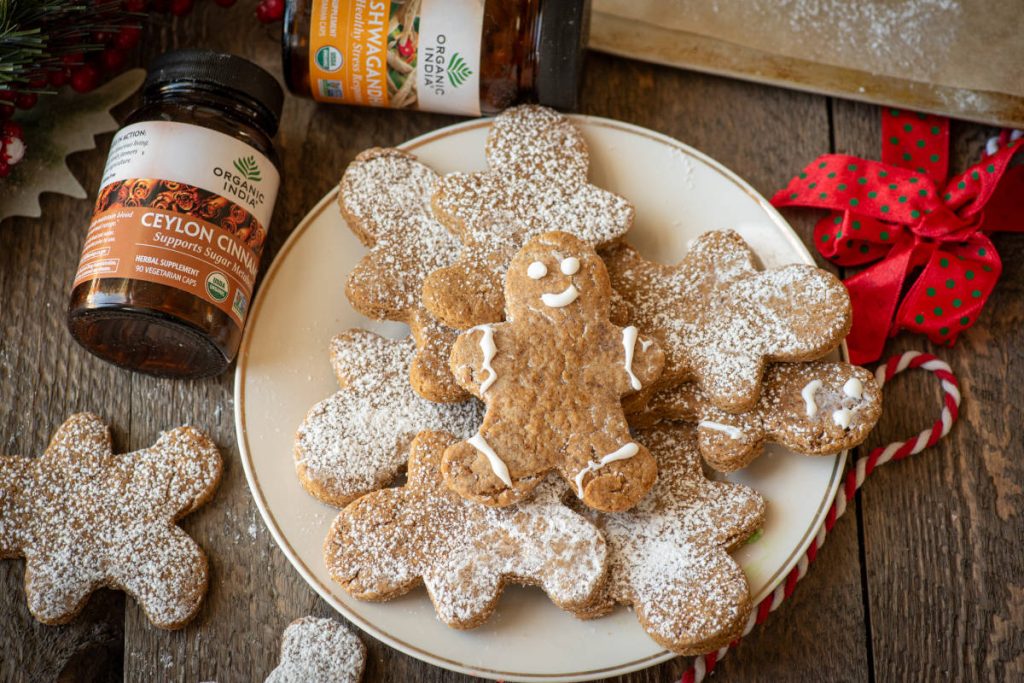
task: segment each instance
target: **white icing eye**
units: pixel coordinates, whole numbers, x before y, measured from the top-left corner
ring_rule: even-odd
[[[563,274],[568,275],[572,275],[578,272],[580,267],[580,261],[575,257],[569,257],[562,260],[560,264],[560,269]]]
[[[527,270],[527,274],[529,278],[536,280],[543,278],[548,272],[545,264],[539,261],[535,261],[530,264]]]

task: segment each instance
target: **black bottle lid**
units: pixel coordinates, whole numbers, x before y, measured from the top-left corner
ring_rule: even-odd
[[[175,83],[191,82],[226,90],[245,96],[262,110],[268,121],[270,135],[276,133],[282,111],[284,96],[281,86],[271,74],[256,64],[238,56],[209,50],[188,48],[164,53],[151,62],[143,90],[148,91]]]
[[[589,30],[590,0],[543,0],[540,7],[540,25],[538,41],[536,88],[538,103],[563,110],[572,110],[576,108],[582,76],[582,69]]]

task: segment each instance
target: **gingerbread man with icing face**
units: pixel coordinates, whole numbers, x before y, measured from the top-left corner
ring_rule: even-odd
[[[654,483],[657,465],[647,449],[632,439],[621,406],[621,398],[655,381],[663,368],[664,354],[652,340],[641,337],[635,327],[620,328],[609,321],[611,289],[605,265],[590,246],[567,233],[553,232],[534,237],[511,261],[505,288],[507,322],[478,326],[459,335],[449,362],[459,384],[484,401],[488,407],[478,434],[446,449],[442,472],[449,487],[466,497],[491,506],[506,506],[525,498],[550,470],[557,469],[587,506],[604,511],[621,511],[636,505]]]

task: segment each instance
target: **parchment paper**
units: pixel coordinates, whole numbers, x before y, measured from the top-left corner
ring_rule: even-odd
[[[653,61],[799,88],[1008,125],[1024,126],[1024,0],[594,0],[591,37],[592,48]]]

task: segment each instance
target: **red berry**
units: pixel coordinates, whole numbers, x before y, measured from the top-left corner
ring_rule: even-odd
[[[68,69],[62,69],[64,70],[52,71],[49,75],[49,82],[52,87],[60,87],[64,85],[68,82],[70,75]]]
[[[126,11],[136,13],[143,13],[146,9],[146,0],[124,0],[123,7]]]
[[[135,47],[139,42],[141,35],[141,28],[134,26],[125,26],[119,32],[114,42],[115,46],[123,50],[129,50]]]
[[[34,93],[20,93],[15,100],[15,106],[20,109],[26,110],[34,107],[38,100],[38,95]]]
[[[80,93],[88,92],[96,88],[99,82],[99,72],[97,68],[91,64],[85,64],[76,68],[72,73],[70,81],[72,89]]]
[[[21,125],[13,121],[5,121],[0,129],[2,132],[3,137],[13,137],[24,138],[24,132]]]
[[[10,166],[5,162],[7,161],[0,160],[0,177],[7,177],[10,172]]]
[[[193,8],[193,0],[170,0],[170,12],[175,16],[183,16],[188,14]]]
[[[283,17],[285,7],[283,0],[262,0],[257,7],[256,12],[257,19],[263,23],[272,23],[279,20]]]
[[[126,60],[126,56],[124,52],[115,48],[106,48],[102,54],[101,59],[104,69],[109,72],[114,72],[119,70],[123,67]]]
[[[0,92],[0,100],[12,101],[16,98],[17,94],[11,90],[3,89]]]
[[[44,71],[36,74],[33,74],[28,83],[29,87],[33,89],[39,89],[45,87],[48,81],[47,75]]]

